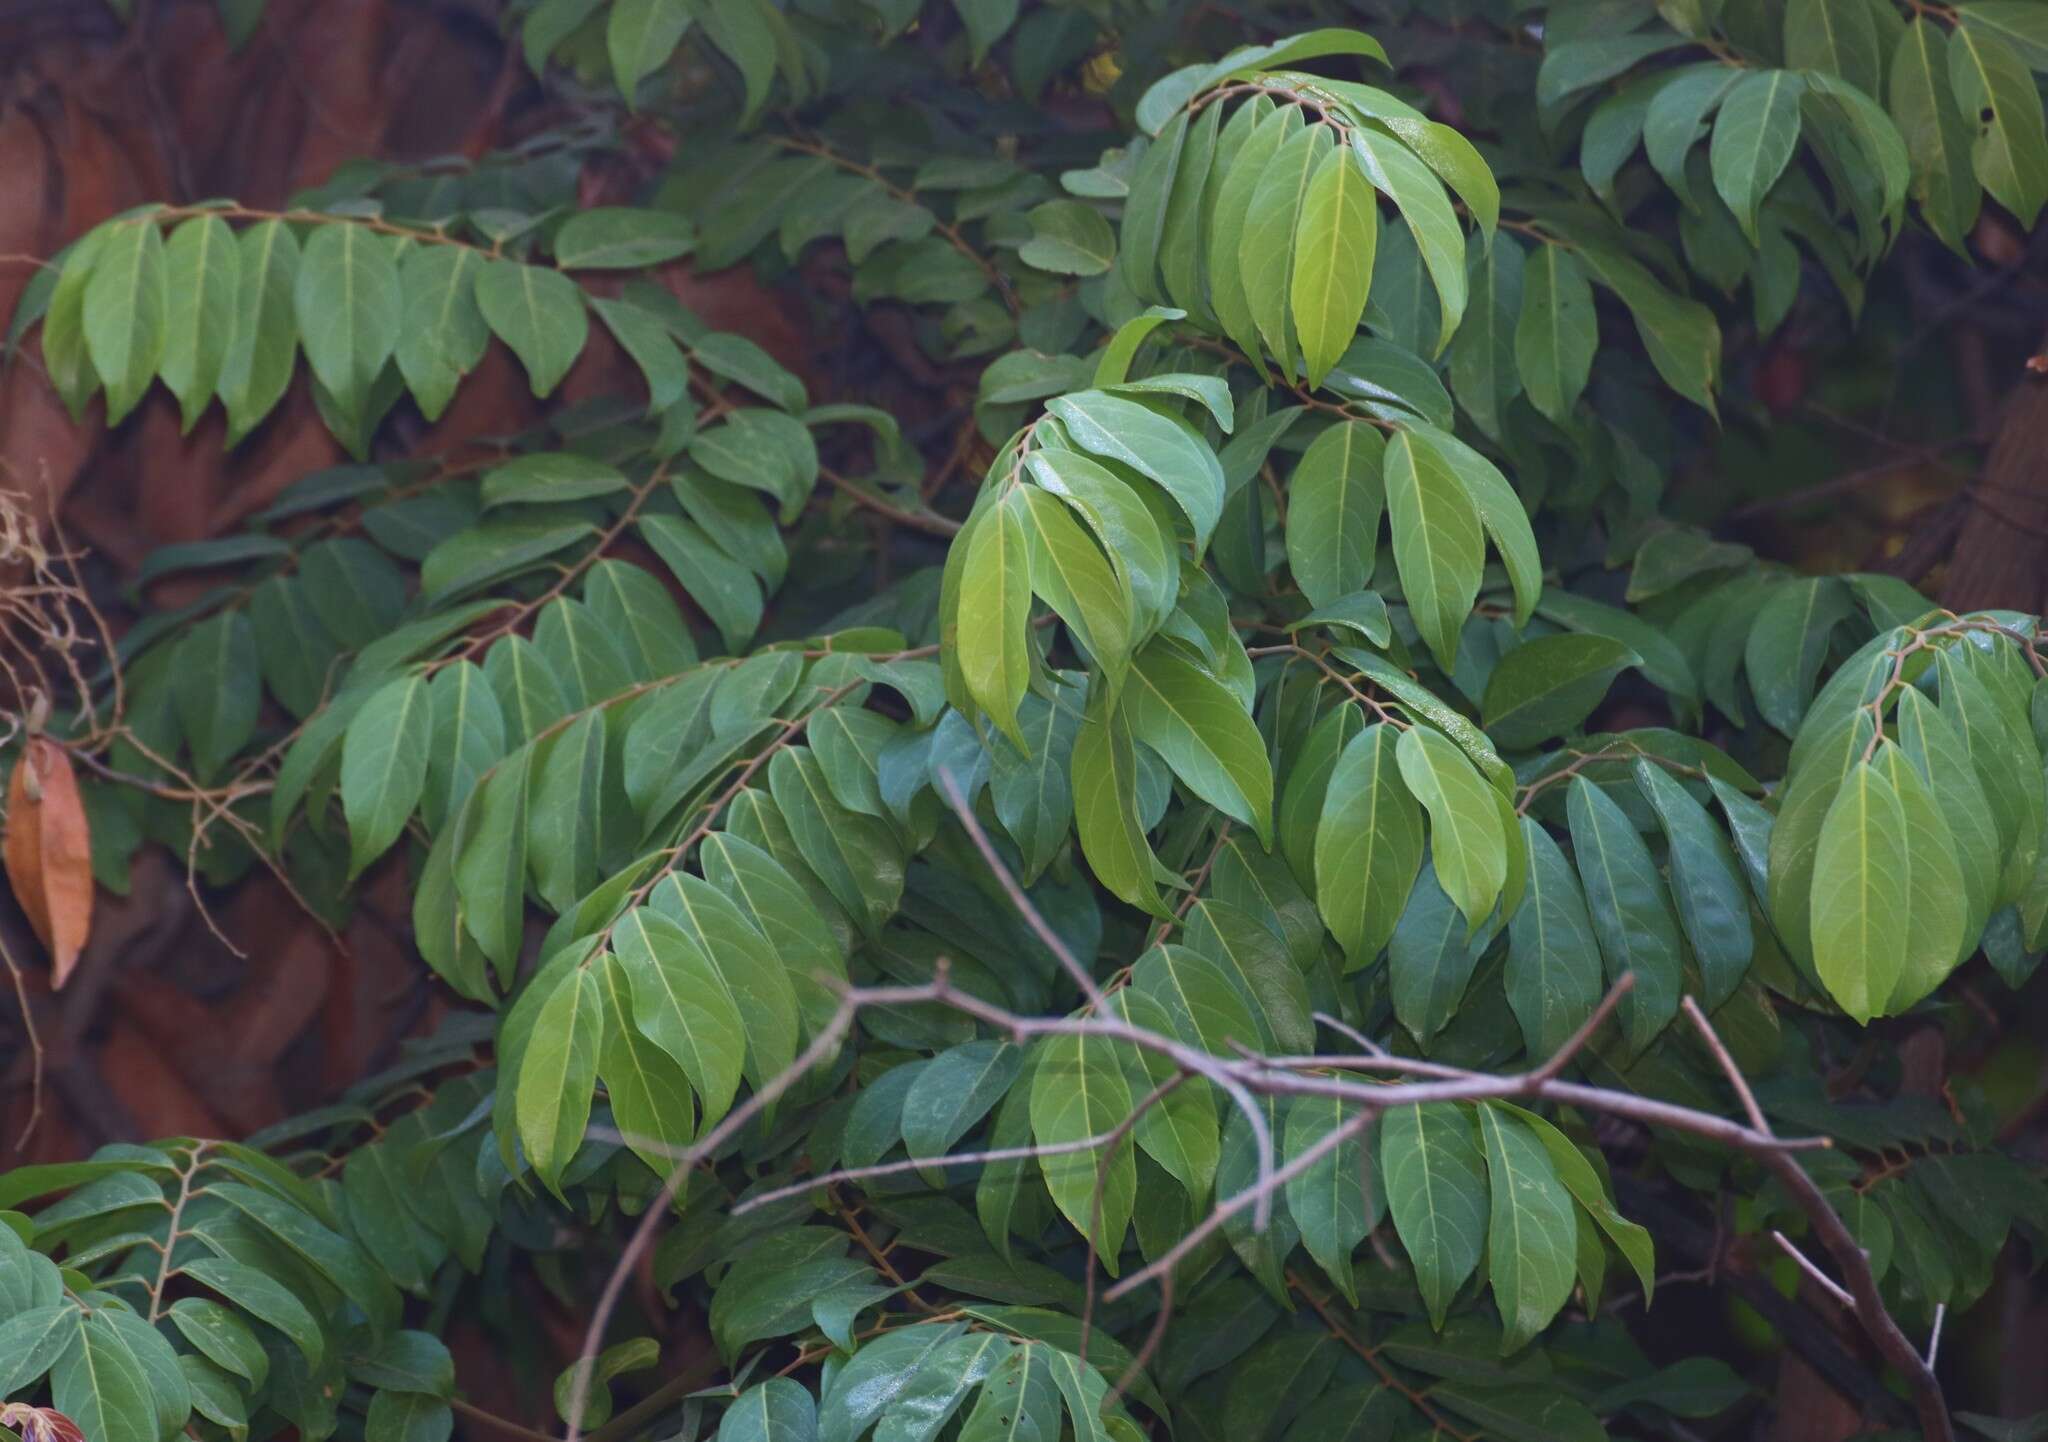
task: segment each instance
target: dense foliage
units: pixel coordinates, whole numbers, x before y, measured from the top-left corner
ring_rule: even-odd
[[[1639,1330],[1659,1278],[1773,1237],[1844,1286],[1851,1331],[1794,1336],[1869,1424],[1953,1436],[1928,1337],[1983,1295],[2002,1250],[2048,1243],[2048,1186],[1993,1141],[2005,1116],[1968,1078],[1917,1092],[1882,1039],[1892,1017],[1975,1026],[1944,983],[1965,962],[2018,989],[2048,948],[2048,672],[2034,616],[1945,612],[1890,575],[1803,575],[1672,516],[1665,482],[1723,423],[1722,335],[1769,336],[1798,304],[1857,314],[1872,276],[1917,226],[1959,253],[1988,203],[2030,228],[2048,194],[2048,8],[2028,0],[1568,0],[1550,5],[1018,6],[1015,0],[544,0],[513,15],[528,60],[583,118],[475,165],[358,165],[277,214],[226,202],[132,211],[78,238],[32,287],[12,330],[83,424],[119,425],[162,381],[190,423],[217,403],[236,443],[262,427],[299,373],[358,464],[308,475],[239,535],[158,552],[141,579],[204,571],[219,584],[118,639],[18,661],[7,862],[18,902],[63,967],[82,939],[82,852],[56,810],[82,807],[97,882],[118,891],[138,847],[169,847],[212,895],[261,867],[332,925],[371,868],[405,870],[420,958],[467,1006],[395,1069],[289,1126],[242,1140],[176,1138],[1,1175],[0,1387],[16,1432],[114,1442],[281,1433],[407,1442],[486,1434],[435,1331],[455,1308],[493,1308],[511,1271],[536,1269],[593,1334],[554,1392],[572,1436],[822,1442],[1092,1438],[1369,1439],[1742,1435],[1759,1400],[1712,1337],[1677,1355]],[[977,387],[965,426],[920,431],[861,378],[822,396],[748,337],[710,329],[657,280],[680,257],[701,272],[736,265],[898,319],[899,350]],[[486,455],[406,456],[392,416],[439,416],[494,343],[549,397],[588,348],[616,343],[636,389],[568,406]],[[633,205],[579,206],[583,167],[655,133],[674,157]],[[659,1371],[663,1303],[703,1317],[717,1356]],[[1765,1285],[1744,1294],[1789,1335],[1801,1312]],[[70,606],[59,560],[43,561],[49,610]]]

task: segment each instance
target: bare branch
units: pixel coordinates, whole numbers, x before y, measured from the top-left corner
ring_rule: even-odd
[[[1772,1135],[1772,1130],[1746,1080],[1696,1000],[1689,994],[1682,998],[1682,1007],[1699,1032],[1737,1095],[1754,1129],[1766,1135]]]
[[[956,816],[1012,902],[1038,939],[1047,947],[1078,986],[1092,1007],[1100,1009],[1106,1003],[1105,995],[1088,969],[1074,955],[1063,939],[1050,926],[1002,861],[948,768],[941,766],[936,773],[939,784]]]
[[[1799,1266],[1801,1270],[1841,1305],[1853,1311],[1856,1304],[1854,1297],[1825,1273],[1779,1230],[1773,1229],[1771,1235],[1774,1241],[1785,1254]]]

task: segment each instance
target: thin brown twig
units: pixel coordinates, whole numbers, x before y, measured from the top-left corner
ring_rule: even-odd
[[[1700,1034],[1737,1095],[1754,1129],[1766,1135],[1773,1135],[1772,1130],[1748,1084],[1718,1034],[1693,996],[1688,994],[1682,998],[1681,1006]]]

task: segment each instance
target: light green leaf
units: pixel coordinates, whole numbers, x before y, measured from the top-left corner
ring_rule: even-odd
[[[1439,297],[1442,324],[1435,348],[1440,353],[1458,327],[1466,306],[1465,245],[1459,222],[1439,179],[1401,143],[1363,126],[1352,131],[1351,144],[1362,168],[1375,187],[1397,206],[1412,233]]]
[[[584,1138],[604,1039],[600,985],[590,968],[576,965],[558,980],[540,1007],[518,1068],[515,1098],[518,1135],[527,1158],[539,1178],[551,1188],[558,1188],[562,1173]]]
[[[1114,688],[1121,686],[1132,646],[1133,603],[1127,577],[1117,569],[1076,520],[1071,509],[1046,491],[1030,486],[1018,486],[1005,497],[1004,510],[1015,510],[1024,538],[1031,587],[1067,625]],[[963,603],[973,605],[974,577],[971,558]]]
[[[1239,249],[1239,266],[1253,322],[1267,352],[1277,358],[1282,376],[1295,375],[1296,333],[1290,309],[1300,220],[1313,177],[1332,148],[1330,127],[1311,122],[1293,134],[1273,157],[1253,194]]]
[[[1098,1037],[1071,1035],[1045,1038],[1033,1066],[1030,1114],[1034,1139],[1041,1147],[1072,1143],[1113,1131],[1131,1113],[1134,1101],[1121,1063],[1112,1044]],[[1040,1155],[1040,1169],[1056,1204],[1077,1231],[1093,1240],[1102,1265],[1114,1277],[1135,1196],[1135,1166],[1128,1138],[1122,1138],[1107,1159],[1099,1148]],[[1099,1224],[1097,1218],[1098,1171],[1101,1175]]]
[[[1905,829],[1908,872],[1905,894],[1908,916],[1906,946],[1898,983],[1883,1006],[1886,1013],[1899,1014],[1933,991],[1966,955],[1976,939],[1965,932],[1969,909],[1968,894],[1961,874],[1956,840],[1924,777],[1899,746],[1888,742],[1881,744],[1870,763],[1886,777],[1898,798]]]
[[[1912,933],[1911,861],[1906,816],[1890,770],[1863,760],[1852,766],[1824,816],[1815,856],[1811,900],[1811,931],[1815,968],[1831,994],[1853,1018],[1864,1022],[1884,1011],[1903,974]]]
[[[1030,681],[1033,665],[1029,625],[1031,594],[1031,556],[1021,507],[1006,500],[981,515],[966,540],[966,557],[962,573],[959,617],[952,641],[969,693],[993,723],[1021,748],[1025,744],[1017,724],[1017,712]]]
[[[1037,269],[1063,275],[1094,276],[1107,272],[1116,255],[1116,236],[1101,212],[1076,200],[1052,200],[1036,206],[1026,214],[1033,235],[1018,250],[1018,258]]]
[[[1061,422],[1074,443],[1084,450],[1130,466],[1162,486],[1185,513],[1194,530],[1197,552],[1205,549],[1222,511],[1225,489],[1221,466],[1213,451],[1185,424],[1128,398],[1097,391],[1085,391],[1052,399],[1046,407]]]
[[[1271,846],[1273,777],[1265,745],[1250,714],[1226,686],[1162,641],[1149,646],[1134,660],[1123,707],[1134,736],[1158,753],[1193,793],[1256,831],[1264,845]]]
[[[638,1028],[634,1018],[637,1001],[628,967],[615,955],[599,956],[590,969],[598,995],[601,1038],[597,1066],[616,1125],[627,1146],[658,1175],[665,1175],[674,1167],[690,1141],[695,1114],[691,1080],[677,1061]]]

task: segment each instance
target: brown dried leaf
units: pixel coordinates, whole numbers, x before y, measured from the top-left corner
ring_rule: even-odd
[[[10,778],[4,856],[8,878],[22,909],[52,958],[52,989],[60,989],[68,978],[89,935],[93,904],[93,882],[88,825],[71,763],[64,751],[43,737],[30,738]]]

